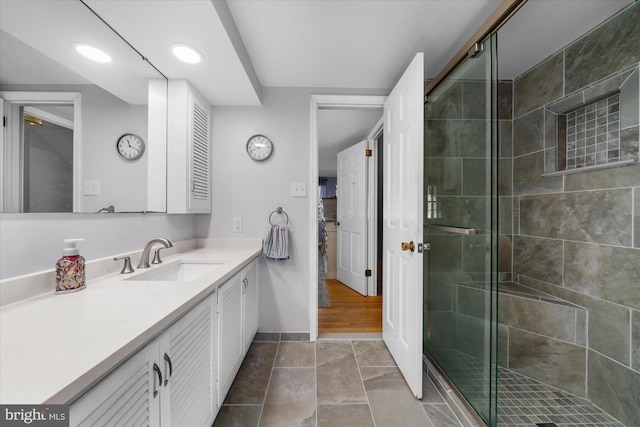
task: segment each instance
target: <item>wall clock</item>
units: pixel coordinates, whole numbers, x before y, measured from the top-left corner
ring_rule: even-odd
[[[273,151],[273,144],[270,139],[263,135],[255,135],[250,137],[247,143],[247,152],[251,159],[258,161],[263,161],[270,157]]]
[[[128,133],[123,135],[117,140],[116,147],[118,154],[127,160],[136,160],[140,158],[143,154],[145,150],[145,143],[143,139],[135,134]]]

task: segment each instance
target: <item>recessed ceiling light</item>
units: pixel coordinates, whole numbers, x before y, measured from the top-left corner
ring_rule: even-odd
[[[170,46],[171,52],[180,60],[187,63],[194,64],[200,63],[203,57],[200,52],[193,48],[189,46],[182,44],[174,44]]]
[[[85,44],[80,43],[76,43],[74,46],[77,52],[86,57],[94,61],[102,63],[106,63],[111,62],[111,58],[108,54],[101,50],[95,47]]]

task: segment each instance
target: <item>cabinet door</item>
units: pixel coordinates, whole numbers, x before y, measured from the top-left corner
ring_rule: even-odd
[[[189,174],[190,179],[189,206],[189,211],[205,211],[210,212],[211,206],[211,179],[210,174],[211,164],[211,110],[208,104],[193,93],[190,94],[190,106],[189,141],[190,159]]]
[[[230,387],[241,364],[243,358],[242,297],[242,289],[241,274],[238,274],[231,279],[218,289],[218,325],[219,367],[218,371],[219,381],[219,398],[218,403],[221,405]]]
[[[169,80],[168,85],[167,160],[167,213],[211,213],[211,106],[206,101],[204,97],[200,96],[194,87],[185,80]]]
[[[217,399],[215,395],[212,352],[212,322],[215,294],[199,304],[167,330],[161,337],[161,350],[159,356],[159,363],[162,367],[163,379],[161,417],[163,426],[210,426],[213,421],[217,406]]]
[[[258,329],[259,318],[258,282],[258,262],[254,259],[243,271],[243,318],[244,330],[243,332],[244,354],[246,354],[253,340]]]
[[[154,360],[158,350],[157,342],[153,342],[141,350],[119,367],[92,389],[70,406],[70,426],[94,426],[98,427],[115,426],[158,426],[160,422],[159,416],[160,398],[159,393],[153,393],[160,389],[159,376],[154,369]]]

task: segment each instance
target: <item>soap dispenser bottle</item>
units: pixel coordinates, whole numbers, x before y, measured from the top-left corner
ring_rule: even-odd
[[[79,255],[79,251],[76,246],[76,242],[85,240],[81,238],[76,238],[72,239],[64,239],[65,246],[63,250],[63,256],[56,262],[56,293],[61,293],[77,291],[86,287],[85,278],[85,258]]]

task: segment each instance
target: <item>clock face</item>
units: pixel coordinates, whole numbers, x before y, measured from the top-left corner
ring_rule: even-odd
[[[266,160],[273,152],[273,143],[266,137],[262,135],[254,135],[248,140],[247,145],[247,151],[249,155],[253,160],[260,161]]]
[[[135,160],[140,158],[143,154],[145,150],[145,144],[142,138],[136,135],[132,134],[125,134],[119,138],[116,144],[116,148],[118,152],[124,159],[129,160]]]

